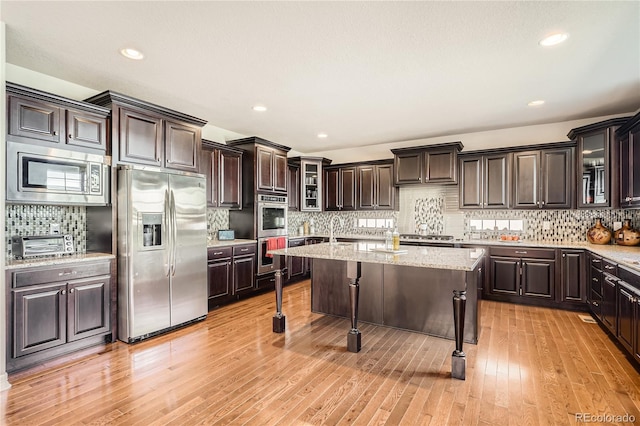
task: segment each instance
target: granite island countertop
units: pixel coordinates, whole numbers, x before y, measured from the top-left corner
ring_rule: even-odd
[[[349,243],[342,242],[337,244],[323,243],[269,251],[270,254],[315,258],[331,260],[354,261],[368,263],[374,263],[428,268],[472,271],[486,252],[481,248],[452,248],[407,246],[401,245],[400,249],[407,252],[397,254],[376,252],[371,250],[375,248],[382,248],[384,244],[367,242]]]

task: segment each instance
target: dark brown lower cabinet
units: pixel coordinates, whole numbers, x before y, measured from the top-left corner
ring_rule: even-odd
[[[256,263],[255,252],[250,255],[238,256],[234,254],[233,263],[233,273],[234,293],[238,295],[252,291],[255,289],[255,283]]]
[[[619,281],[617,289],[617,305],[618,309],[617,322],[617,336],[619,341],[629,352],[633,351],[634,339],[635,330],[634,330],[636,298],[640,296],[640,294],[630,287]]]
[[[509,297],[505,300],[516,302],[520,299],[553,299],[555,295],[555,251],[543,249],[529,249],[491,248],[489,257],[490,277],[488,291],[489,295]]]
[[[616,287],[616,277],[607,273],[603,273],[602,290],[602,294],[601,317],[602,323],[616,336],[616,306],[617,302]]]
[[[7,271],[7,281],[12,287],[8,289],[7,308],[9,315],[9,321],[7,345],[7,371],[11,372],[38,364],[51,358],[111,340],[111,259],[101,262],[70,264],[64,266],[38,267]],[[71,280],[65,278],[75,277]]]
[[[222,248],[208,249],[208,263],[207,268],[209,309],[226,300],[233,295],[232,288],[232,279],[233,275],[232,262],[232,247],[226,247]]]
[[[562,302],[576,302],[583,303],[587,301],[586,278],[587,269],[586,264],[586,257],[584,251],[580,250],[562,250],[561,255],[561,293],[560,297]]]
[[[287,259],[287,281],[295,280],[302,277],[307,274],[307,265],[306,258],[300,257],[289,256]],[[296,239],[289,239],[288,243],[288,247],[296,247],[303,246],[307,243],[305,238],[298,238]]]
[[[208,247],[208,306],[210,310],[227,302],[237,299],[237,296],[247,294],[257,289],[255,276],[256,270],[256,243],[239,245],[218,247]]]

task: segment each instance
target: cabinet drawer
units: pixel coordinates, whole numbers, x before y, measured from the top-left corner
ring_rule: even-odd
[[[209,261],[218,259],[227,258],[231,257],[232,253],[233,252],[232,247],[216,247],[214,248],[208,248],[207,255],[207,257]]]
[[[590,255],[591,259],[590,260],[592,267],[596,268],[598,270],[602,270],[602,258],[599,256],[592,254]]]
[[[526,258],[545,259],[555,259],[555,250],[549,249],[545,249],[529,248],[525,247],[519,248],[493,247],[489,250],[491,250],[491,255],[507,257],[515,257],[519,258],[522,257]]]
[[[12,287],[16,288],[39,284],[70,280],[74,280],[87,277],[102,275],[110,275],[110,261],[102,262],[82,264],[74,264],[66,266],[60,266],[41,268],[34,270],[17,271],[12,273]]]
[[[307,243],[306,242],[305,238],[300,238],[298,239],[289,239],[288,242],[288,247],[296,247],[303,246]]]
[[[604,259],[602,261],[603,269],[603,271],[613,275],[617,275],[617,264],[608,260]]]
[[[590,299],[589,304],[590,302],[590,309],[599,319],[601,316],[601,311],[602,297],[598,294],[594,292],[591,292]]]
[[[248,244],[250,245],[234,246],[233,248],[233,252],[234,256],[238,256],[242,255],[253,254],[256,252],[256,245],[252,244]]]
[[[602,295],[602,279],[603,279],[601,271],[593,267],[591,269],[591,279],[590,286],[592,293],[597,293],[598,295]]]

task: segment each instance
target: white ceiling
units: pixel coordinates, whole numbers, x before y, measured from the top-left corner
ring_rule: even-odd
[[[202,118],[213,125],[242,134],[259,136],[304,152],[312,152],[633,112],[640,108],[640,2],[209,2],[112,2],[1,1],[0,12],[6,27],[6,62],[101,91],[110,89]],[[567,43],[551,48],[541,48],[537,42],[547,34],[560,30],[570,33]],[[129,61],[118,54],[122,47],[136,47],[145,53],[144,61]],[[546,100],[544,107],[530,108],[526,103],[537,98]],[[254,113],[252,106],[259,103],[269,107],[266,113]],[[326,140],[316,138],[319,131],[330,134]]]

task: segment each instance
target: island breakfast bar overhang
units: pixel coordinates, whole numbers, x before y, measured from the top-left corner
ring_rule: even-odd
[[[453,313],[452,322],[454,331],[455,349],[452,354],[452,377],[465,380],[466,356],[463,350],[466,302],[469,281],[474,283],[472,291],[476,292],[477,282],[484,255],[484,249],[403,246],[395,253],[382,252],[379,244],[363,243],[326,243],[275,250],[268,252],[274,257],[275,273],[276,312],[273,318],[273,332],[284,333],[286,325],[285,316],[282,312],[283,272],[286,262],[286,256],[295,256],[344,262],[346,267],[346,276],[348,280],[351,327],[347,335],[347,349],[351,352],[359,352],[361,348],[362,335],[357,327],[360,298],[360,279],[362,275],[362,264],[380,264],[384,266],[399,267],[424,268],[424,284],[428,286],[437,286],[443,283],[434,282],[430,276],[443,276],[429,273],[445,270],[458,273],[449,276],[456,277],[454,282],[446,283],[452,290]],[[477,294],[472,293],[475,304],[472,308],[473,314],[477,317]],[[476,327],[475,318],[471,324]]]

